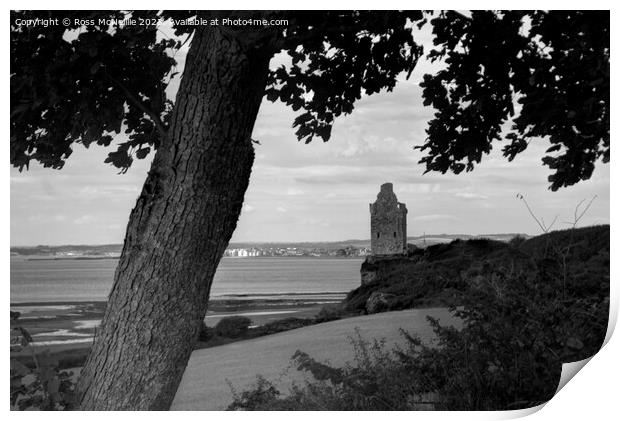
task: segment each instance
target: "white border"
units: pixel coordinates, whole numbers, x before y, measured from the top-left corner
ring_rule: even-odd
[[[593,1],[574,3],[555,1],[536,1],[526,0],[518,2],[474,1],[465,2],[447,1],[420,2],[404,1],[376,2],[362,1],[350,2],[318,0],[306,3],[294,3],[287,1],[263,1],[259,3],[246,1],[207,2],[189,1],[172,3],[160,1],[122,1],[110,0],[97,6],[74,0],[50,3],[41,1],[8,1],[7,9],[85,9],[95,8],[116,9],[151,9],[155,8],[200,9],[208,6],[212,9],[346,9],[353,7],[360,9],[405,9],[409,8],[432,9],[491,9],[500,7],[506,9],[564,9],[568,7],[582,9],[612,9],[612,2],[604,1]],[[575,378],[571,381],[546,405],[531,415],[531,419],[545,420],[550,419],[574,420],[593,419],[610,419],[617,415],[617,395],[619,368],[620,344],[616,334]],[[207,413],[200,412],[179,414],[153,413],[96,413],[88,414],[89,419],[126,418],[162,419],[170,416],[191,419],[217,418],[236,419],[249,417],[253,419],[288,420],[293,416],[297,419],[331,418],[372,419],[383,416],[375,413],[273,413]],[[439,419],[478,420],[515,418],[533,412],[526,411],[476,413],[470,412],[455,412],[389,413],[389,418],[430,420]],[[10,202],[10,172],[8,155],[9,123],[9,78],[5,76],[3,84],[4,146],[3,152],[5,177],[1,185],[3,197]],[[2,251],[4,258],[0,259],[5,300],[10,301],[9,268],[10,205],[1,208],[3,222],[1,232],[3,240]],[[70,419],[83,417],[84,413],[51,413],[11,412],[8,416],[26,420],[42,417],[48,419]],[[612,258],[611,275],[611,326],[616,324],[618,305],[618,294],[617,267]],[[5,25],[2,60],[6,76],[9,68],[9,13],[6,9],[4,16]],[[8,395],[8,347],[2,348],[4,365],[2,396]],[[611,216],[619,211],[616,190],[611,190]],[[618,238],[613,221],[611,250],[617,250]],[[612,10],[612,47],[618,45],[614,28],[616,13]],[[618,95],[614,90],[614,69],[612,65],[612,103],[617,105]],[[610,185],[616,185],[617,173],[615,165],[611,170]],[[617,119],[612,117],[611,132],[617,132]],[[3,321],[8,331],[8,318],[4,317]],[[8,398],[4,401],[8,408]]]

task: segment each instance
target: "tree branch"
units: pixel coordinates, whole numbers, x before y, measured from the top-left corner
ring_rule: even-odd
[[[120,88],[129,100],[143,112],[150,117],[157,129],[164,138],[167,133],[167,128],[162,121],[157,113],[156,113],[145,104],[132,92],[120,81],[112,76],[106,72],[107,77],[116,85]]]

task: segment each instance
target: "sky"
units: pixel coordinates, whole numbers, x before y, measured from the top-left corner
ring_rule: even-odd
[[[541,158],[549,144],[543,139],[534,139],[527,150],[510,163],[501,155],[501,144],[495,144],[493,151],[470,173],[455,174],[424,173],[424,166],[418,163],[423,154],[412,147],[424,144],[426,124],[433,116],[433,109],[422,105],[422,89],[418,86],[423,74],[436,69],[432,64],[422,61],[407,81],[402,77],[393,92],[384,92],[360,99],[351,115],[336,119],[330,142],[315,141],[307,145],[297,141],[292,126],[296,113],[282,104],[263,101],[252,136],[262,144],[255,146],[256,158],[239,223],[231,242],[269,242],[334,241],[369,238],[370,217],[368,204],[375,200],[381,184],[391,181],[399,201],[406,203],[408,210],[408,235],[442,234],[540,233],[540,229],[516,194],[523,194],[536,215],[548,223],[557,216],[556,228],[567,228],[580,201],[596,197],[591,207],[580,222],[580,226],[610,223],[610,164],[598,164],[591,179],[556,192],[548,190],[548,168],[541,165]],[[62,170],[46,169],[32,161],[29,171],[20,172],[11,167],[10,190],[10,242],[12,246],[122,243],[127,221],[145,179],[152,156],[135,162],[127,173],[120,175],[117,169],[103,162],[110,149],[93,145],[89,149],[74,144],[74,152]],[[182,70],[186,49],[177,54],[178,70]],[[419,34],[419,40],[428,46],[430,40],[428,34]],[[283,57],[275,56],[271,66],[280,65]],[[172,96],[177,85],[169,87]]]

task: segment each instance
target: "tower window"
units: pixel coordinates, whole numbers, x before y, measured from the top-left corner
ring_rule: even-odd
[[[393,232],[393,237],[396,238],[396,232]]]
[[[381,238],[380,237],[380,232],[377,232],[377,239]]]

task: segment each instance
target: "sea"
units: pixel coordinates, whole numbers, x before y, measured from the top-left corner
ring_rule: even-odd
[[[317,306],[337,302],[343,299],[348,291],[359,286],[362,259],[277,257],[253,257],[243,258],[225,257],[220,261],[211,289],[210,300],[225,303],[208,310],[204,321],[211,326],[223,317],[234,314],[248,316],[256,325],[289,316],[310,317],[318,311]],[[11,310],[20,313],[19,324],[24,325],[34,339],[33,347],[61,346],[80,347],[91,343],[95,328],[99,325],[105,302],[112,287],[114,274],[119,259],[58,259],[12,256],[10,268],[10,292]],[[12,331],[11,346],[19,343],[20,338],[17,332]],[[262,303],[259,307],[248,306],[247,302]],[[238,306],[230,302],[239,304],[246,310],[238,310]]]
[[[338,293],[344,294],[360,285],[360,266],[363,259],[327,258],[268,257],[229,258],[225,257],[220,262],[212,285],[211,298],[230,298],[241,297],[248,299],[275,296],[279,297],[311,295],[318,300],[321,294],[332,297]],[[10,297],[12,305],[23,303],[63,303],[93,301],[106,301],[112,285],[117,259],[60,259],[56,260],[16,257],[11,257],[10,272]]]

